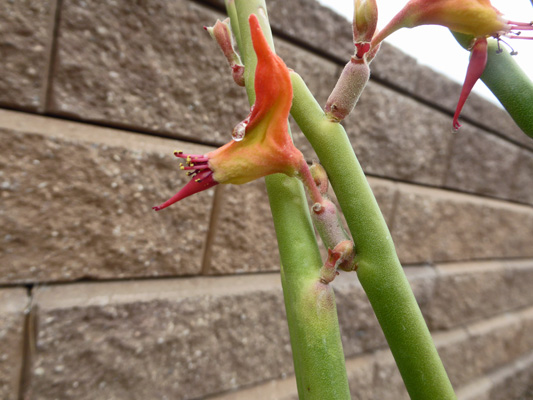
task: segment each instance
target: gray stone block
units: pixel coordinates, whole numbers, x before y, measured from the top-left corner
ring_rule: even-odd
[[[0,252],[4,255],[0,277],[1,282],[22,282],[67,281],[79,279],[104,279],[149,276],[169,276],[199,273],[214,190],[206,191],[158,213],[152,211],[151,207],[161,203],[175,193],[188,179],[178,166],[171,153],[177,147],[200,153],[207,152],[209,148],[168,140],[38,117],[21,116],[15,113],[3,113],[4,125],[12,126],[21,125],[21,129],[0,129],[0,150],[4,156],[0,161],[1,178],[0,229]],[[43,133],[24,133],[30,131]]]
[[[466,327],[470,337],[469,342],[469,347],[475,356],[468,365],[476,372],[471,378],[479,377],[488,373],[492,370],[510,363],[523,354],[523,347],[521,344],[524,339],[522,336],[522,322],[519,314],[509,314],[485,320],[475,324]]]
[[[25,289],[21,288],[14,288],[12,289],[0,289],[0,398],[7,400],[18,400],[21,381],[24,356],[24,338],[25,310],[29,303],[29,298]]]
[[[533,248],[529,240],[533,229],[533,213],[529,207],[517,206],[502,202],[482,199],[477,197],[399,184],[399,198],[394,220],[392,234],[401,261],[406,264],[415,263],[445,261],[455,261],[498,258],[525,258],[533,256]]]
[[[454,136],[450,158],[449,170],[446,179],[445,186],[451,188],[474,193],[478,193],[500,198],[507,199],[511,197],[511,186],[513,182],[513,178],[518,171],[517,164],[520,152],[520,148],[495,136],[486,133],[470,126],[465,125],[460,134]],[[533,170],[529,169],[530,175]]]
[[[458,388],[464,385],[474,378],[478,376],[478,372],[474,367],[474,360],[477,358],[483,358],[483,354],[476,353],[471,349],[471,345],[468,334],[463,328],[447,332],[437,332],[432,335],[440,357],[447,372],[449,378],[454,388]]]
[[[279,277],[273,274],[244,278],[212,278],[100,284],[82,284],[38,289],[35,296],[39,325],[30,391],[30,399],[101,399],[105,398],[130,399],[194,399],[270,379],[279,378],[292,372],[291,352]]]
[[[341,273],[333,283],[337,304],[337,310],[341,331],[341,335],[345,356],[350,357],[382,347],[386,342],[372,308],[364,291],[357,280],[355,273]]]
[[[462,83],[457,83],[435,71],[429,67],[417,64],[413,65],[413,59],[407,68],[403,68],[399,79],[390,81],[410,90],[410,93],[421,98],[426,102],[446,109],[450,115],[449,122],[450,127],[452,120],[462,88]],[[460,122],[470,121],[516,142],[533,149],[533,141],[524,134],[505,110],[493,103],[472,92],[468,98],[461,113]],[[457,133],[462,134],[467,124]],[[385,68],[391,68],[389,62]],[[376,65],[380,58],[376,57]],[[454,40],[451,34],[449,40]]]
[[[374,175],[439,186],[444,182],[449,146],[452,135],[449,129],[448,117],[437,113],[433,110],[382,85],[370,82],[363,93],[356,108],[343,123],[359,160],[365,172]]]
[[[523,400],[530,400],[532,397],[531,383],[533,362],[533,354],[530,353],[525,355],[515,362],[491,374],[490,378],[492,385],[489,398],[492,400],[506,400],[510,399]]]
[[[381,211],[390,229],[393,218],[394,209],[396,198],[397,191],[396,186],[393,182],[386,180],[368,177],[367,176],[368,181],[380,208]]]
[[[174,137],[219,144],[230,141],[232,128],[248,115],[249,109],[244,89],[235,85],[223,55],[209,35],[202,27],[211,25],[223,15],[189,1],[156,1],[141,3],[97,1],[65,0],[62,4],[61,17],[58,33],[54,78],[52,84],[52,103],[48,111],[80,119],[98,121],[165,133]]]
[[[3,1],[0,10],[0,79],[0,104],[32,110],[42,110],[44,106],[47,76],[50,61],[49,56],[52,39],[53,21],[56,0],[24,0],[22,1]]]
[[[514,271],[510,271],[506,274],[503,263],[497,262],[478,262],[478,263],[438,265],[434,296],[430,301],[430,310],[428,314],[428,323],[431,329],[449,329],[464,323],[473,321],[492,316],[503,310],[513,308],[511,301],[511,293],[514,289],[509,284],[508,276],[512,275]]]
[[[533,154],[529,151],[523,149],[520,154],[519,159],[514,170],[514,176],[511,191],[510,199],[533,205],[533,186],[532,182],[533,170]]]
[[[359,357],[347,360],[346,367],[350,389],[351,398],[354,400],[372,400],[374,391],[374,377],[375,361],[373,357],[368,355],[366,356]]]
[[[533,277],[533,263],[526,261],[516,261],[512,262],[481,262],[458,264],[438,264],[434,290],[424,313],[431,330],[447,330],[465,324],[496,316],[501,313],[526,307],[533,303],[531,288]],[[533,348],[533,341],[529,347]]]
[[[406,389],[397,366],[389,349],[375,353],[376,359],[374,377],[374,400],[409,400],[409,396]]]
[[[219,199],[219,210],[210,253],[208,272],[213,274],[244,273],[262,271],[279,271],[280,267],[276,236],[264,181],[262,179],[243,185],[224,185],[218,188],[221,192]]]
[[[464,387],[460,388],[456,392],[457,396],[459,400],[490,400],[490,391],[492,388],[492,384],[488,377],[484,377],[477,380]]]

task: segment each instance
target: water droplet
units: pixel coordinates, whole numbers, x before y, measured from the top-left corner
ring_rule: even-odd
[[[238,141],[244,140],[247,123],[243,120],[242,122],[235,126],[235,127],[232,132],[232,136],[233,140]]]

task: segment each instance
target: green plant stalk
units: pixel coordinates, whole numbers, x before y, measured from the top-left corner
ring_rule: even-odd
[[[279,247],[281,262],[281,276],[290,335],[299,396],[300,399],[325,400],[350,399],[349,389],[333,291],[330,285],[322,284],[319,279],[319,273],[322,263],[315,236],[303,187],[299,180],[280,174],[265,177]],[[258,16],[264,33],[272,47],[272,39],[264,1],[258,0],[231,0],[226,2],[231,21],[233,27],[238,26],[240,50],[245,66],[245,79],[250,105],[255,101],[254,84],[255,68],[257,61],[251,40],[247,16],[254,13]]]
[[[327,173],[351,232],[356,247],[359,279],[370,301],[390,347],[410,396],[412,400],[443,399],[457,399],[435,347],[418,305],[398,259],[389,231],[370,187],[354,153],[345,131],[342,125],[328,121],[321,107],[316,101],[299,75],[293,72],[291,76],[294,93],[293,104],[291,114],[312,145]]]
[[[240,31],[239,26],[237,22],[238,21],[237,12],[234,1],[228,1],[226,0],[225,5],[226,3],[226,10],[227,14],[230,19],[231,28],[235,37],[236,43],[238,49],[242,49],[243,45],[241,39]]]
[[[498,48],[497,40],[492,39],[488,39],[488,55],[487,64],[483,73],[481,79],[498,99],[516,123],[525,134],[533,138],[533,83],[518,65],[510,54],[505,50],[497,54]],[[474,37],[468,35],[452,32],[457,41],[467,50],[470,45]]]

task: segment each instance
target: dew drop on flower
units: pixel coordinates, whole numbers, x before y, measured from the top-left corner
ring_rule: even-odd
[[[240,141],[244,139],[246,130],[247,122],[243,121],[242,122],[235,126],[235,127],[232,132],[232,137],[234,141]]]

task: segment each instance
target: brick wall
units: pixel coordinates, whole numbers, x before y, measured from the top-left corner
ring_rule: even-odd
[[[170,153],[176,148],[202,153],[229,140],[231,128],[248,113],[244,91],[234,85],[220,54],[202,28],[223,15],[222,1],[23,0],[4,2],[0,10],[0,399],[293,399],[297,397],[280,281],[276,244],[263,182],[215,188],[185,200],[168,212],[155,214],[150,208],[175,192],[185,181]],[[533,183],[533,141],[522,134],[503,110],[473,95],[465,108],[463,130],[451,134],[451,118],[460,87],[386,44],[373,64],[372,80],[345,126],[392,232],[401,260],[460,399],[533,399]],[[312,0],[268,1],[278,54],[303,77],[323,105],[352,49],[350,25]],[[400,399],[408,398],[374,315],[354,274],[343,274],[334,283],[353,399]],[[295,127],[295,142],[311,161],[314,153]]]

